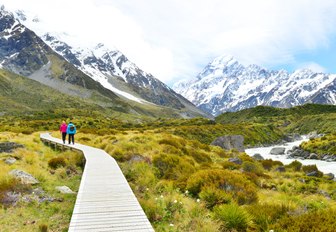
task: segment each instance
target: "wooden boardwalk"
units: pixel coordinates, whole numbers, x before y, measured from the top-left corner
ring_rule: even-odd
[[[135,231],[140,232],[149,231],[153,232],[154,230],[141,207],[119,167],[115,160],[103,150],[79,144],[71,145],[63,144],[62,140],[52,137],[48,132],[40,135],[41,140],[51,145],[63,148],[69,148],[81,151],[85,155],[86,163],[76,201],[70,224],[69,231]]]

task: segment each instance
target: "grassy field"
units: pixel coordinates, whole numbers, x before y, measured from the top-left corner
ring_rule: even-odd
[[[334,231],[336,219],[336,183],[327,176],[310,177],[305,174],[317,168],[314,166],[303,166],[298,160],[287,166],[278,161],[267,160],[257,161],[243,153],[234,150],[226,151],[218,147],[209,145],[213,139],[221,135],[240,134],[245,137],[245,145],[250,146],[273,143],[281,139],[288,133],[323,129],[326,136],[309,142],[303,148],[324,151],[332,147],[335,128],[333,110],[326,112],[319,107],[296,120],[290,115],[264,117],[232,123],[198,118],[190,120],[157,118],[125,119],[116,115],[108,117],[96,114],[93,110],[89,116],[84,109],[70,119],[75,122],[79,133],[75,135],[77,142],[102,149],[116,159],[145,212],[156,231],[300,231],[308,231],[311,227],[319,231]],[[56,131],[62,118],[69,120],[67,112],[60,112],[56,110],[39,114],[20,116],[15,115],[0,118],[0,141],[16,142],[25,145],[12,153],[0,153],[0,158],[4,160],[9,157],[14,157],[18,160],[12,166],[0,161],[0,189],[1,211],[0,215],[1,231],[67,231],[76,195],[65,195],[57,192],[54,187],[65,185],[77,192],[82,172],[83,157],[77,153],[55,151],[40,143],[38,131],[54,131],[53,136],[60,138],[60,133]],[[30,199],[35,188],[42,188],[46,195],[58,199],[53,202],[40,202],[35,198],[31,200],[21,200],[15,205],[7,205],[5,196],[9,192],[21,193],[21,199]],[[41,182],[36,185],[24,185],[7,174],[13,169],[19,169],[30,173]],[[238,164],[230,162],[230,158],[239,158],[242,162]]]
[[[0,153],[0,198],[1,204],[0,217],[1,231],[43,231],[43,229],[48,229],[48,231],[67,231],[72,213],[76,197],[76,194],[63,194],[58,192],[55,188],[57,186],[67,186],[74,191],[78,191],[80,181],[82,172],[81,163],[83,158],[81,154],[70,152],[57,152],[42,144],[37,133],[28,135],[13,133],[0,133],[0,142],[9,141],[18,143],[24,145],[24,148],[18,148],[12,153]],[[23,184],[18,180],[12,177],[9,172],[14,169],[18,169],[30,173],[41,183],[32,185],[28,184]],[[5,198],[8,192],[20,194],[20,199],[14,206]],[[49,161],[57,157],[62,157],[66,163],[53,168],[49,166]],[[12,165],[5,164],[4,160],[9,157],[13,157],[18,160]],[[47,201],[41,202],[43,198],[50,197],[56,199],[52,202]],[[41,197],[33,192],[38,192],[37,188],[44,191]]]

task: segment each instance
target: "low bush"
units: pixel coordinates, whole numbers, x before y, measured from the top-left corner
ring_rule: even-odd
[[[48,161],[48,166],[53,169],[56,169],[60,167],[65,167],[66,165],[66,160],[62,157],[55,157],[57,158],[53,158]]]
[[[251,205],[246,207],[246,208],[248,212],[253,218],[254,226],[257,231],[269,231],[272,229],[268,226],[275,222],[280,218],[286,215],[291,209],[289,206],[281,204],[282,205],[264,204],[254,204],[256,205]]]
[[[336,225],[336,211],[331,209],[327,210],[321,210],[311,211],[307,213],[299,215],[288,215],[284,217],[279,220],[273,225],[271,229],[275,231],[283,232],[288,231],[318,231],[331,232],[335,231]]]
[[[290,168],[295,171],[300,171],[302,167],[302,163],[296,160],[294,160],[294,161],[287,165],[285,166],[289,168]]]
[[[273,168],[271,167],[278,166],[283,166],[283,163],[280,161],[275,161],[271,159],[268,159],[260,161],[262,165],[265,168],[263,169],[270,170]]]
[[[302,166],[302,170],[307,174],[315,172],[317,173],[316,176],[318,177],[322,177],[323,175],[323,173],[319,171],[316,165],[316,164],[314,165],[306,165]]]
[[[176,180],[184,176],[188,176],[193,173],[195,172],[195,168],[191,162],[187,159],[183,157],[180,157],[176,155],[172,155],[162,154],[161,155],[157,155],[153,157],[153,165],[158,169],[160,178]]]
[[[193,196],[197,196],[205,187],[209,186],[213,186],[229,194],[232,198],[236,200],[238,204],[247,204],[255,202],[257,199],[257,194],[255,184],[248,180],[244,174],[233,172],[235,171],[221,170],[200,170],[189,177],[187,184],[187,188]]]
[[[227,204],[231,202],[232,201],[232,197],[224,191],[217,188],[213,186],[211,186],[203,188],[199,195],[202,200],[204,201],[207,208],[212,209],[214,206],[222,204]]]

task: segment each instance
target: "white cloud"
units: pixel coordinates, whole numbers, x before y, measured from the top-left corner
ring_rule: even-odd
[[[163,81],[169,84],[183,78],[193,78],[208,63],[215,57],[225,54],[233,55],[245,64],[255,63],[268,67],[301,63],[296,60],[296,54],[328,48],[332,42],[331,37],[336,35],[336,2],[332,0],[321,1],[317,0],[256,0],[252,1],[240,0],[198,0],[190,1],[168,0],[87,0],[75,1],[61,0],[57,1],[37,0],[2,0],[5,5],[27,9],[37,14],[55,31],[66,31],[71,34],[77,35],[77,40],[87,44],[101,42],[116,47],[130,59],[146,71],[150,72]]]
[[[325,67],[323,67],[320,65],[314,62],[310,62],[306,63],[303,63],[298,66],[298,69],[309,69],[315,72],[320,73],[318,72],[326,73],[327,71]]]

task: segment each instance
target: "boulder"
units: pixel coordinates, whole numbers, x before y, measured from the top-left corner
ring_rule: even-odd
[[[280,166],[276,168],[275,171],[280,172],[285,172],[286,170],[284,166]]]
[[[236,149],[237,150],[240,152],[244,152],[245,151],[243,143],[244,143],[244,137],[241,135],[226,135],[228,136],[223,136],[219,137],[212,142],[211,145],[219,146],[220,147],[226,150]]]
[[[27,184],[36,184],[40,182],[30,174],[25,172],[21,170],[19,170],[15,169],[11,171],[8,173],[16,178],[20,179],[22,183]]]
[[[5,164],[11,165],[15,163],[16,161],[16,159],[12,157],[7,158],[4,162],[7,163]]]
[[[64,186],[56,186],[55,189],[64,194],[77,194],[69,188],[70,187]]]
[[[234,157],[236,158],[229,158],[228,161],[236,164],[241,165],[242,164],[242,160],[240,158]]]
[[[311,153],[308,158],[309,159],[318,159],[319,158],[317,154],[313,153]]]
[[[12,142],[3,142],[1,143],[0,144],[0,153],[4,152],[8,153],[13,152],[14,149],[18,148],[22,148],[25,147],[21,144],[19,144]]]
[[[281,155],[285,154],[285,148],[283,147],[275,147],[271,149],[270,154],[273,155]]]
[[[318,171],[312,171],[312,172],[305,174],[308,176],[318,177],[319,175]]]
[[[252,158],[258,161],[260,160],[264,160],[264,159],[259,153],[255,153],[257,154],[254,154]]]
[[[333,173],[327,173],[326,176],[328,180],[334,180],[335,176]]]

